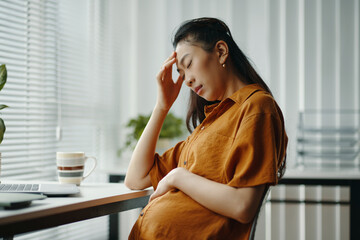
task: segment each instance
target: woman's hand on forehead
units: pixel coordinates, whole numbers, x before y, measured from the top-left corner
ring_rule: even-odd
[[[176,61],[176,52],[173,52],[164,62],[159,72],[156,77],[157,78],[158,88],[158,95],[157,106],[165,110],[169,110],[176,99],[180,91],[182,84],[183,81],[180,75],[178,77],[176,82],[173,81],[172,76],[172,69],[173,65]]]

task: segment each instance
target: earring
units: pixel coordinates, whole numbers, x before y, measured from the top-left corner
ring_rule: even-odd
[[[226,63],[222,64],[222,66],[224,69],[226,65],[224,64]]]

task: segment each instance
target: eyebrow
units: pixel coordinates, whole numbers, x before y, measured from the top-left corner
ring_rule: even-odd
[[[184,59],[190,54],[188,53],[184,55],[183,55],[179,62],[179,65],[185,66],[183,65]],[[179,72],[180,71],[177,67],[177,71]]]

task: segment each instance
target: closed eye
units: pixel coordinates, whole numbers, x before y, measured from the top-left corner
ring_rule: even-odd
[[[188,68],[191,66],[192,62],[192,60],[191,60],[187,67]]]
[[[188,65],[187,68],[187,69],[190,68],[191,64],[192,64],[192,60],[191,60]],[[184,81],[185,79],[185,73],[182,78]]]

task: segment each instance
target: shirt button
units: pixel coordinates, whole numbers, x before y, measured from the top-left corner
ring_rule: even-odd
[[[144,212],[142,212],[141,211],[140,216],[143,216],[144,214]]]

